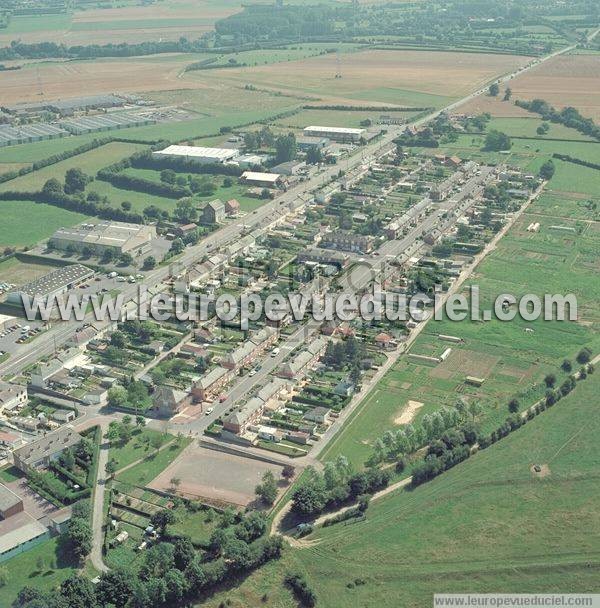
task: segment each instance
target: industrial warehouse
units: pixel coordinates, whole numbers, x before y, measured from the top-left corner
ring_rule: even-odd
[[[149,251],[151,242],[157,236],[155,227],[114,221],[110,222],[106,221],[98,223],[84,223],[72,228],[61,228],[55,232],[49,240],[49,246],[59,250],[65,251],[72,248],[77,251],[89,249],[97,254],[103,254],[107,249],[118,255],[129,253],[134,256],[140,255]]]
[[[233,149],[215,148],[195,146],[171,145],[162,150],[153,152],[154,158],[182,158],[202,164],[219,163],[230,161],[239,156],[240,152],[238,149]]]
[[[23,285],[15,291],[9,293],[7,297],[7,302],[11,304],[21,305],[24,297],[34,297],[38,295],[42,297],[50,297],[64,293],[75,286],[93,276],[94,271],[80,264],[73,264],[55,270],[41,277]]]

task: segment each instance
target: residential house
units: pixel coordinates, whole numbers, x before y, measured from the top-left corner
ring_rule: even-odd
[[[286,362],[285,362],[277,374],[281,377],[291,379],[298,381],[303,379],[311,367],[315,364],[325,351],[328,341],[325,337],[320,336],[309,344],[306,348]]]
[[[347,251],[361,253],[368,253],[372,248],[372,237],[368,235],[364,235],[356,234],[352,232],[343,230],[335,230],[323,235],[319,244],[321,247],[333,249],[340,251]]]
[[[240,203],[235,199],[231,199],[225,202],[225,212],[227,216],[232,216],[238,214],[240,211]]]
[[[57,459],[63,451],[69,448],[73,448],[81,442],[82,438],[71,426],[63,426],[57,430],[50,432],[43,436],[14,451],[13,456],[15,466],[25,473],[31,470],[45,467],[52,461]]]
[[[265,402],[257,397],[253,397],[233,412],[224,418],[223,423],[224,430],[231,432],[237,435],[244,435],[248,430],[250,426],[257,425],[261,419],[265,408]]]
[[[0,382],[0,413],[5,414],[9,414],[20,410],[27,405],[28,399],[27,387],[17,384]]]
[[[232,370],[220,366],[214,368],[206,373],[201,378],[194,382],[192,389],[192,394],[193,398],[196,402],[207,401],[215,397],[231,380],[233,376]]]
[[[222,360],[221,364],[225,367],[231,370],[237,370],[243,367],[250,367],[254,362],[263,352],[277,341],[278,334],[277,330],[271,327],[265,327],[252,335],[244,344],[232,351]]]
[[[204,208],[202,212],[202,223],[207,224],[217,224],[225,220],[225,206],[220,199],[216,199],[209,202]]]
[[[192,399],[191,394],[182,391],[170,386],[161,385],[157,386],[152,396],[153,404],[153,409],[158,416],[169,418],[181,411],[185,407],[191,403]]]
[[[304,413],[303,419],[319,424],[323,424],[328,421],[330,412],[330,408],[322,406],[318,406]]]

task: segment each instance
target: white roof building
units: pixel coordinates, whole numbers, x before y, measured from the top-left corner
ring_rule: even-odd
[[[171,145],[162,150],[153,152],[153,156],[157,158],[173,157],[177,157],[189,159],[202,163],[223,163],[231,160],[240,155],[239,149],[214,148],[197,146]]]
[[[244,182],[248,183],[270,185],[276,185],[280,179],[281,175],[274,173],[255,172],[251,171],[246,171],[242,174],[241,178]]]
[[[303,135],[307,137],[326,137],[336,141],[359,141],[366,131],[365,129],[338,127],[316,126],[308,126],[303,131]]]

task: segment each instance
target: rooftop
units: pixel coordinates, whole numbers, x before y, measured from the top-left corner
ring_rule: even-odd
[[[246,180],[254,181],[271,182],[275,183],[281,176],[279,174],[259,172],[245,171],[241,177]]]
[[[196,146],[171,145],[162,150],[154,152],[155,155],[192,157],[193,158],[211,158],[218,161],[223,161],[231,159],[239,155],[239,150],[235,149],[216,148]]]
[[[112,221],[106,221],[97,223],[84,223],[71,228],[60,228],[52,235],[51,239],[67,240],[90,245],[96,245],[133,248],[149,241],[154,235],[155,230],[152,226]]]
[[[71,426],[64,426],[57,430],[49,433],[19,449],[14,452],[14,456],[18,457],[24,464],[31,465],[42,459],[53,455],[65,449],[72,447],[80,442],[82,438]]]
[[[85,266],[79,264],[75,264],[59,268],[41,277],[23,285],[15,291],[32,296],[38,295],[42,296],[59,291],[73,284],[86,279],[93,275],[93,271]]]
[[[339,133],[355,135],[361,135],[365,133],[365,129],[353,128],[338,127],[316,126],[309,126],[304,129],[305,132]]]

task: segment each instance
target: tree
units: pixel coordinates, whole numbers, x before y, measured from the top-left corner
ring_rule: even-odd
[[[105,471],[107,475],[111,476],[115,474],[117,470],[117,462],[114,458],[110,458],[107,462],[105,466]]]
[[[144,416],[138,415],[137,415],[135,419],[136,428],[137,426],[139,429],[143,428],[146,424],[146,420]]]
[[[289,481],[290,480],[294,477],[295,473],[295,468],[291,465],[287,464],[283,466],[282,474],[283,478]]]
[[[129,571],[125,569],[113,569],[102,574],[96,588],[96,595],[98,602],[101,606],[114,606],[114,608],[125,608],[129,600],[133,593],[133,588],[136,577]]]
[[[301,515],[311,515],[321,512],[325,506],[327,501],[327,496],[324,481],[312,468],[311,477],[308,479],[294,491],[293,498],[292,509],[297,513]],[[306,471],[310,471],[310,467],[307,467]]]
[[[504,133],[497,130],[492,130],[487,133],[485,140],[484,150],[489,151],[497,151],[510,150],[512,144],[510,138]]]
[[[144,270],[151,270],[155,268],[156,264],[156,260],[154,256],[150,255],[144,260],[142,268]]]
[[[129,266],[133,265],[134,261],[132,256],[131,254],[127,252],[123,252],[119,257],[119,261],[120,265],[125,266]]]
[[[306,162],[309,164],[317,165],[323,162],[323,156],[320,148],[316,146],[311,146],[306,152]]]
[[[160,180],[164,183],[172,185],[175,184],[176,180],[176,174],[174,170],[170,169],[165,169],[160,172]]]
[[[175,523],[175,515],[172,510],[164,509],[153,514],[149,522],[158,530],[163,534],[168,524],[169,525]]]
[[[566,373],[570,373],[572,370],[572,364],[570,360],[566,359],[565,359],[561,365],[562,370],[566,372]]]
[[[63,186],[61,184],[56,178],[51,178],[45,182],[42,188],[42,193],[46,196],[51,198],[51,197],[64,194]]]
[[[125,211],[129,212],[132,208],[132,203],[128,201],[123,201],[121,204],[121,208]]]
[[[110,407],[118,407],[127,404],[128,399],[128,395],[126,389],[121,386],[116,386],[109,389],[108,394],[107,402]]]
[[[126,347],[127,341],[126,337],[124,333],[120,331],[115,331],[111,334],[110,341],[111,345],[116,347],[122,349]]]
[[[589,348],[585,347],[584,348],[580,350],[576,357],[577,362],[582,365],[587,364],[591,359],[592,352]]]
[[[555,384],[557,379],[555,374],[551,373],[545,376],[544,381],[546,385],[548,388],[552,388]]]
[[[183,252],[185,248],[185,246],[181,238],[177,238],[172,241],[170,252],[171,251],[175,255],[177,255]]]
[[[550,180],[553,176],[555,172],[555,166],[552,160],[546,160],[541,166],[539,172],[539,177],[545,180]]]
[[[60,584],[60,593],[66,606],[70,608],[95,608],[98,604],[96,598],[94,585],[89,578],[74,573]]]
[[[508,403],[508,408],[510,413],[515,413],[519,411],[520,405],[518,400],[517,399],[513,399]]]
[[[278,489],[276,480],[271,470],[267,470],[263,475],[261,483],[257,485],[255,491],[257,496],[263,500],[266,504],[271,505],[276,501]]]
[[[82,559],[88,555],[92,548],[92,532],[90,524],[88,520],[80,517],[72,517],[70,521],[67,536],[73,547],[73,551],[78,558]]]
[[[497,97],[500,91],[499,83],[495,82],[490,85],[488,91],[490,96],[495,97]]]
[[[504,94],[503,101],[508,101],[511,99],[512,95],[512,90],[508,87],[506,87]]]
[[[276,156],[276,162],[279,163],[287,162],[292,160],[296,157],[297,151],[296,139],[294,133],[290,133],[287,135],[278,137],[275,142]]]
[[[10,578],[9,572],[8,571],[6,567],[2,566],[0,566],[0,587],[4,587],[9,582]]]
[[[189,198],[183,198],[177,202],[173,214],[174,218],[183,223],[190,223],[197,219],[197,210],[193,203],[193,200]],[[198,190],[199,193],[203,188],[199,187]],[[206,194],[211,194],[210,192]]]
[[[92,179],[84,173],[80,168],[71,168],[66,171],[65,178],[64,192],[67,194],[74,194],[84,191],[87,185]]]

